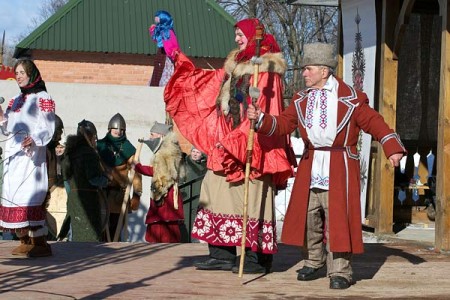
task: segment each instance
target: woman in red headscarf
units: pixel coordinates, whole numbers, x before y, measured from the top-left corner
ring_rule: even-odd
[[[207,260],[194,264],[200,270],[228,270],[239,271],[235,265],[236,247],[241,245],[243,218],[244,179],[249,121],[246,117],[245,109],[252,100],[249,94],[250,89],[258,104],[265,112],[277,115],[282,111],[282,77],[286,69],[286,63],[273,36],[264,32],[262,24],[256,19],[245,19],[235,24],[235,38],[238,48],[230,52],[221,70],[208,70],[196,69],[192,62],[180,51],[175,56],[175,71],[165,90],[166,109],[177,125],[180,131],[188,141],[208,156],[207,165],[208,169],[202,184],[198,211],[192,232],[192,237],[209,243],[210,254]],[[277,246],[274,205],[274,199],[276,188],[284,185],[292,173],[290,157],[291,150],[288,137],[273,137],[261,136],[256,133],[254,137],[254,144],[249,188],[246,254],[244,273],[264,273],[270,271],[272,255],[277,252]],[[255,66],[252,59],[256,54],[256,31],[259,26],[263,31],[263,38],[260,44],[259,72],[256,92],[252,87]]]

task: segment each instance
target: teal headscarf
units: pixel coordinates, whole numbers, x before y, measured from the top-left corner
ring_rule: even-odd
[[[119,166],[127,162],[130,157],[136,153],[136,149],[128,140],[125,134],[120,137],[113,137],[109,131],[108,134],[102,139],[97,142],[97,147],[99,154],[102,159],[104,163],[111,167]]]

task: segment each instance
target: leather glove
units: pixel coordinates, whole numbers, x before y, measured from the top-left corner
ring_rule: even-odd
[[[133,197],[131,198],[130,205],[131,210],[134,211],[138,210],[140,202],[140,196],[136,194],[133,194]]]

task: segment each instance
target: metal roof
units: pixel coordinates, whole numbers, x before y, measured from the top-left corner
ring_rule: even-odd
[[[230,50],[235,48],[233,26],[236,21],[213,0],[71,0],[16,46],[15,57],[30,49],[66,51],[100,52],[136,54],[156,54],[157,49],[156,45],[151,39],[148,32],[148,27],[154,23],[154,15],[156,11],[161,10],[169,11],[174,20],[174,28],[181,48],[187,55],[197,57],[226,57]]]

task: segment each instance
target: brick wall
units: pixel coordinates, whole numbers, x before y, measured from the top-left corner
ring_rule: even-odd
[[[34,50],[33,57],[45,81],[54,82],[80,83],[103,84],[132,85],[147,85],[153,72],[152,59],[146,55],[117,54],[101,53],[87,53],[73,52],[51,51],[44,51]]]
[[[155,56],[150,56],[142,54],[99,53],[74,52],[62,51],[33,50],[31,55],[39,69],[45,81],[54,82],[79,83],[104,84],[131,85],[148,85],[153,71],[154,60]],[[194,58],[193,61],[197,68],[220,68],[223,64],[224,59],[210,58]]]

